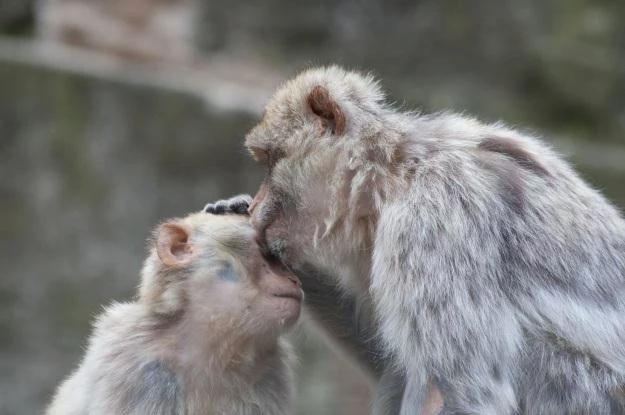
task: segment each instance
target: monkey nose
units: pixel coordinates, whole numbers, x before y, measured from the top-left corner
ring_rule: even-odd
[[[286,275],[288,276],[289,280],[291,280],[297,287],[301,289],[302,287],[301,281],[295,276],[291,274]]]

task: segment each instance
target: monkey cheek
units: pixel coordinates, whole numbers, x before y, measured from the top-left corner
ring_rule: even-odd
[[[266,229],[265,234],[265,240],[268,248],[271,253],[279,258],[283,261],[289,256],[288,253],[287,235],[288,235],[286,227],[279,221],[275,221],[271,226]]]
[[[269,252],[289,268],[297,268],[308,259],[308,254],[311,250],[312,242],[308,241],[312,239],[306,236],[311,235],[315,232],[305,222],[294,215],[294,219],[285,220],[283,215],[277,218],[264,230],[264,243]]]

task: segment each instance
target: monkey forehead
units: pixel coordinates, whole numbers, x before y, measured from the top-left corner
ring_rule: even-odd
[[[194,212],[185,217],[183,220],[187,225],[219,228],[229,226],[238,226],[242,228],[251,228],[248,217],[244,215],[234,214],[214,214],[203,212]]]
[[[250,222],[248,217],[243,215],[217,215],[202,212],[192,214],[183,219],[183,224],[189,228],[191,233],[191,237],[200,243],[205,244],[217,249],[221,248],[235,251],[248,253],[254,242],[256,233]]]
[[[384,95],[377,82],[370,74],[363,74],[353,71],[348,71],[338,66],[334,65],[306,70],[283,84],[268,101],[263,118],[257,128],[250,133],[246,139],[246,145],[252,146],[261,144],[264,130],[273,128],[284,129],[284,125],[297,128],[305,122],[306,117],[310,116],[310,111],[307,107],[307,97],[314,87],[323,86],[329,91],[330,97],[340,105],[354,104],[360,107],[375,109],[384,99]],[[273,139],[280,138],[274,136]]]

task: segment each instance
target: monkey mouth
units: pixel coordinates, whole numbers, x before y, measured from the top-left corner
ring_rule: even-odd
[[[272,296],[279,298],[288,298],[300,301],[302,300],[302,295],[301,290],[297,290],[299,291],[291,291],[277,292],[272,294]]]
[[[299,279],[294,275],[284,263],[279,255],[274,254],[271,250],[261,247],[261,255],[275,274],[288,279],[292,282],[299,288],[301,288],[301,283]]]

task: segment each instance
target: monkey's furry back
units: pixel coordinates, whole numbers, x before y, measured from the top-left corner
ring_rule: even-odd
[[[592,408],[609,414],[611,402],[601,403],[601,396],[618,390],[625,381],[625,222],[619,212],[598,192],[589,187],[567,164],[538,140],[498,125],[485,125],[455,114],[407,118],[405,128],[412,133],[405,145],[406,161],[412,171],[408,192],[382,207],[376,234],[371,288],[388,346],[413,369],[425,368],[452,381],[457,389],[478,379],[513,404],[519,397],[526,413],[585,413]],[[489,361],[466,359],[477,354],[492,357]],[[410,343],[420,348],[419,354],[409,348]]]

